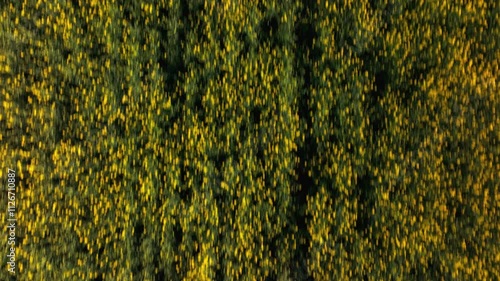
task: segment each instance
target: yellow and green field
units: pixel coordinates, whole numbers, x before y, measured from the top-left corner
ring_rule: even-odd
[[[282,0],[97,1],[71,0],[19,0],[0,3],[0,138],[1,224],[7,226],[15,220],[15,226],[1,231],[2,259],[0,280],[186,280],[500,280],[500,1],[400,0]]]

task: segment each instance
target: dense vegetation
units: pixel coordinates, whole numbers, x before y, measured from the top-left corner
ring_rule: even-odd
[[[498,1],[385,0],[335,1],[262,1],[210,0],[170,1],[21,0],[0,4],[0,155],[0,179],[6,183],[8,166],[17,170],[17,280],[307,280],[500,280],[500,70],[500,5]],[[0,280],[8,280],[8,270],[0,271]],[[5,187],[1,195],[1,207],[7,200]],[[6,212],[0,212],[0,221],[6,222]]]

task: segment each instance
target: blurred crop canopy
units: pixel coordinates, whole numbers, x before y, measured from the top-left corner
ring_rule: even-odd
[[[88,280],[255,280],[445,279],[486,280],[499,278],[499,183],[500,160],[499,41],[499,3],[483,1],[463,3],[428,1],[201,1],[20,1],[8,2],[0,6],[0,151],[2,158],[0,177],[6,181],[8,168],[16,169],[16,275],[25,280],[83,279]],[[0,280],[10,279],[8,270],[2,270]],[[0,220],[6,220],[7,212],[0,212]]]

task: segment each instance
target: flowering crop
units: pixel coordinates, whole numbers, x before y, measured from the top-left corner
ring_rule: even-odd
[[[113,280],[387,280],[442,279],[491,280],[500,279],[500,191],[500,127],[499,72],[500,5],[494,1],[368,1],[262,1],[177,1],[157,0],[135,1],[37,1],[21,0],[0,6],[0,153],[4,156],[0,169],[0,179],[6,180],[7,167],[16,168],[17,202],[16,255],[19,280]],[[7,280],[9,271],[2,270],[0,279]]]

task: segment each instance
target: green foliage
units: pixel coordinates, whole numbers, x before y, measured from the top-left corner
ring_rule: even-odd
[[[7,168],[15,168],[18,175],[18,228],[16,249],[19,280],[134,280],[397,280],[494,280],[500,278],[500,192],[500,120],[499,116],[500,6],[496,1],[247,1],[24,1],[0,6],[0,153],[5,156],[0,169],[0,178],[5,179]],[[7,280],[8,271],[3,270],[0,279]]]

